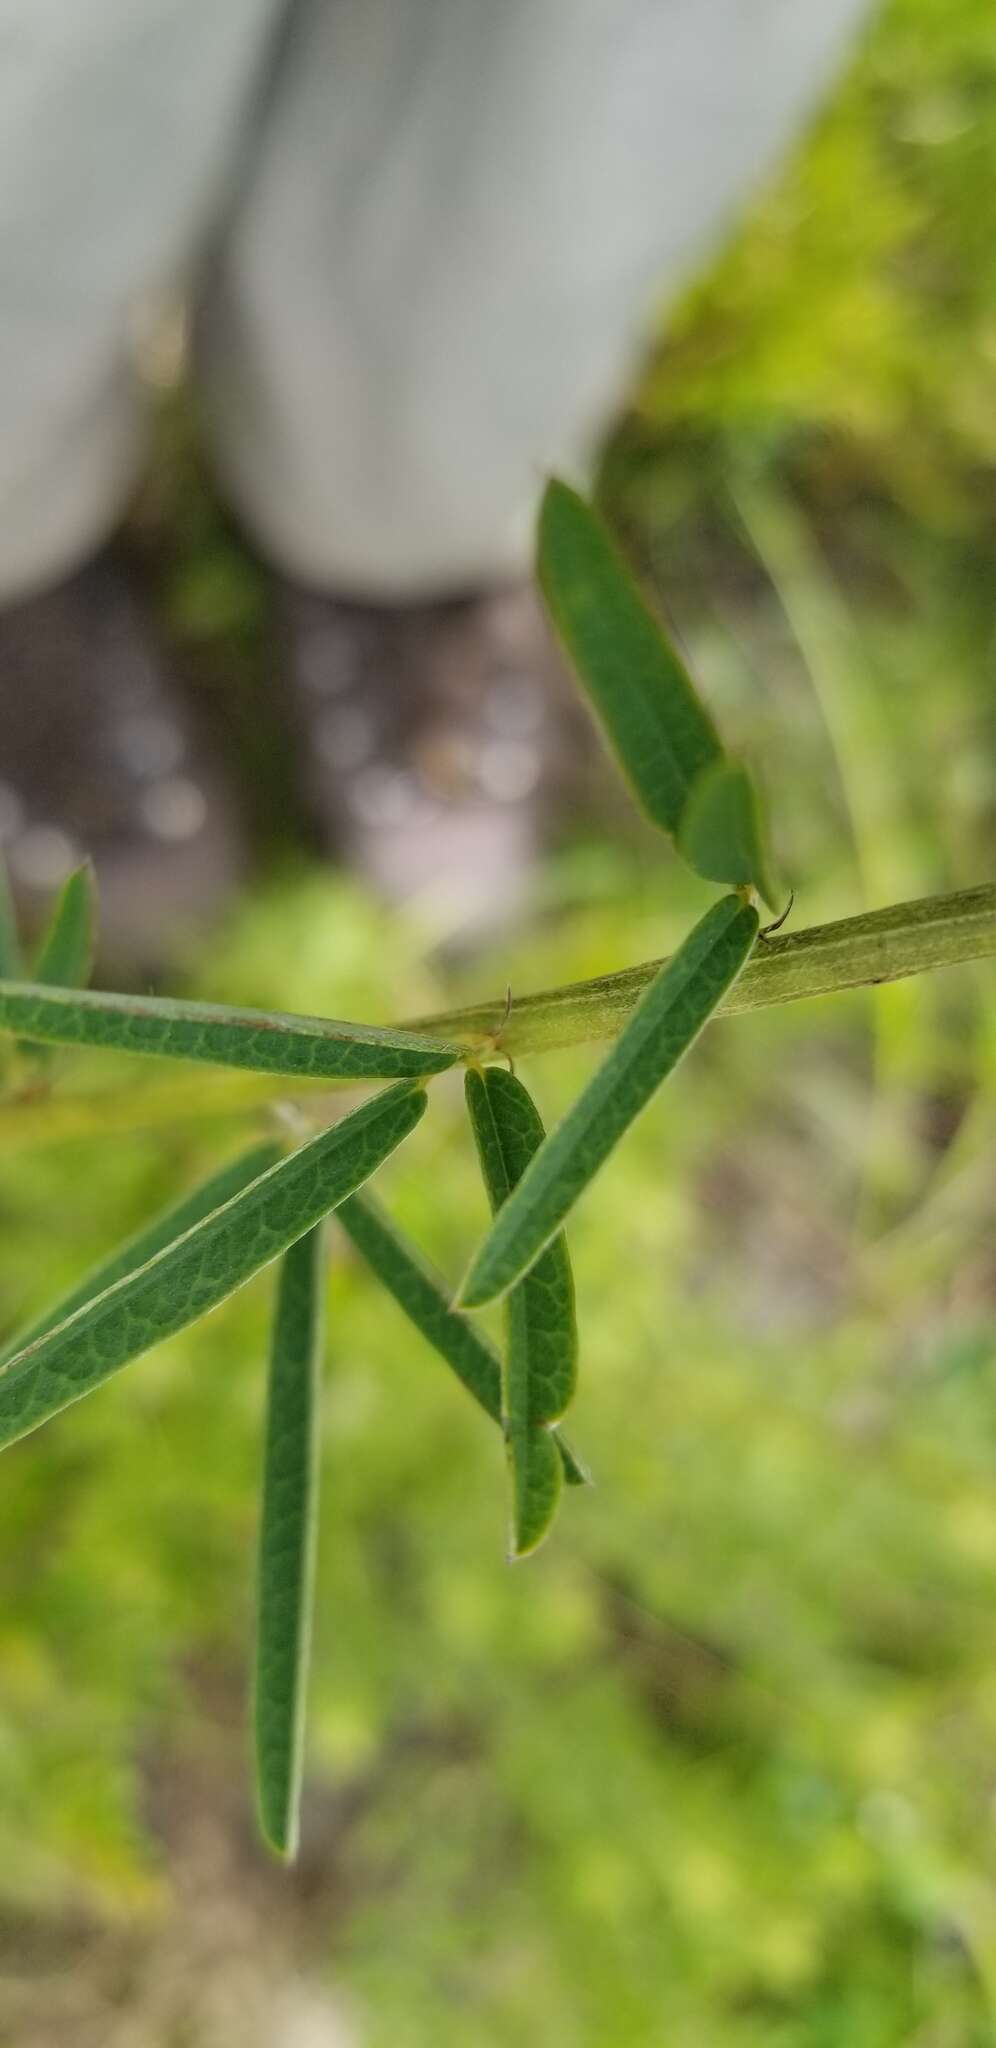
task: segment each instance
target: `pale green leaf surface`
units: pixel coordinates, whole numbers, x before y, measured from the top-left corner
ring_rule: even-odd
[[[732,886],[754,887],[774,911],[778,907],[760,801],[750,773],[742,764],[726,757],[703,770],[690,791],[678,833],[678,850],[689,866],[703,878]]]
[[[722,756],[721,741],[685,666],[638,589],[602,521],[576,492],[556,478],[546,487],[539,518],[537,572],[546,607],[566,653],[596,711],[629,782],[648,818],[674,839],[691,789],[704,766]]]
[[[258,1812],[263,1837],[278,1854],[289,1859],[296,1853],[303,1759],[307,1675],[312,1619],[319,1475],[318,1454],[318,1413],[323,1301],[323,1230],[319,1224],[286,1250],[281,1263],[269,1365],[258,1564],[253,1709]]]
[[[399,1082],[275,1164],[217,1210],[15,1356],[0,1374],[0,1446],[16,1440],[89,1392],[152,1345],[178,1332],[212,1309],[310,1229],[366,1179],[418,1123],[427,1105],[424,1091]]]
[[[224,1204],[281,1157],[282,1148],[273,1141],[258,1144],[229,1163],[177,1201],[98,1266],[90,1270],[74,1289],[15,1335],[12,1340],[0,1349],[0,1366],[58,1324],[64,1322],[82,1306],[151,1259],[158,1252]]]
[[[613,1047],[565,1118],[546,1138],[494,1222],[468,1273],[459,1297],[461,1306],[478,1307],[504,1293],[528,1271],[617,1143],[695,1039],[748,958],[758,932],[757,912],[732,893],[710,908],[646,990]]]
[[[448,1289],[368,1190],[350,1197],[336,1209],[336,1219],[376,1277],[419,1332],[451,1368],[473,1398],[495,1423],[501,1424],[501,1362],[493,1346],[468,1318],[451,1308]],[[588,1471],[556,1430],[555,1437],[567,1484],[578,1485],[590,1483]]]
[[[0,1031],[14,1031],[45,1042],[88,1046],[218,1064],[301,1078],[336,1079],[386,1079],[427,1076],[451,1066],[459,1056],[456,1048],[402,1028],[381,1028],[327,1019],[269,1013],[170,999],[49,988],[36,984],[2,982],[0,986]]]

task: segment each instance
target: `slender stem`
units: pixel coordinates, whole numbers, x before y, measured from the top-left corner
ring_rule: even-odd
[[[732,1014],[904,978],[932,968],[996,956],[996,885],[926,898],[792,933],[783,933],[762,943],[718,1012]],[[470,1050],[480,1050],[498,1038],[501,1050],[511,1055],[552,1050],[615,1036],[662,963],[654,960],[616,974],[516,998],[505,1024],[505,998],[417,1020],[415,1027],[436,1033]]]
[[[732,1014],[904,978],[933,968],[996,956],[996,885],[927,898],[792,933],[774,935],[760,945],[718,1014]],[[37,1099],[10,1099],[0,1105],[0,1143],[5,1147],[129,1131],[153,1130],[215,1119],[242,1118],[271,1104],[304,1103],[323,1113],[340,1099],[340,1089],[325,1082],[290,1086],[260,1075],[218,1071],[157,1082],[132,1093],[57,1093]],[[474,1055],[497,1046],[511,1055],[555,1050],[615,1036],[662,963],[657,959],[608,976],[515,998],[509,1013],[506,997],[417,1020],[404,1027],[442,1036]]]

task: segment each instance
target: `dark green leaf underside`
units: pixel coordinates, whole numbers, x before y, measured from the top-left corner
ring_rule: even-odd
[[[52,990],[36,984],[0,982],[0,1031],[13,1031],[41,1041],[206,1062],[301,1078],[336,1079],[385,1079],[426,1076],[447,1069],[459,1056],[458,1049],[415,1033],[315,1018],[231,1009],[215,1005],[87,991]]]
[[[402,1082],[382,1093],[272,1167],[202,1221],[10,1360],[0,1375],[0,1446],[15,1440],[89,1392],[146,1349],[195,1322],[286,1249],[361,1184],[416,1125],[426,1108],[425,1092]]]
[[[322,1228],[319,1224],[286,1251],[281,1262],[269,1367],[257,1581],[257,1607],[253,1707],[258,1810],[263,1837],[278,1854],[289,1859],[296,1853],[304,1742],[305,1701],[312,1614],[318,1491],[318,1412],[323,1284]]]

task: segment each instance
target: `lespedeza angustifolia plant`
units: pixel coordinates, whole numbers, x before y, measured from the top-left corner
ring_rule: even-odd
[[[780,908],[760,803],[748,768],[728,755],[687,671],[591,508],[563,482],[550,482],[539,521],[538,577],[550,619],[642,809],[695,872],[724,890],[670,959],[517,1001],[511,1013],[491,1003],[396,1029],[87,990],[95,896],[88,868],[66,882],[28,981],[1,871],[0,878],[0,1041],[31,1082],[9,1099],[13,1114],[36,1099],[53,1046],[101,1047],[243,1070],[247,1077],[273,1076],[272,1100],[287,1099],[310,1080],[390,1083],[306,1143],[265,1140],[173,1204],[0,1352],[0,1448],[31,1432],[157,1343],[205,1314],[270,1262],[280,1261],[269,1369],[253,1688],[257,1797],[262,1834],[279,1855],[296,1846],[317,1493],[317,1437],[324,1224],[331,1212],[374,1278],[505,1436],[510,1555],[531,1553],[549,1530],[563,1486],[584,1486],[588,1473],[559,1428],[577,1379],[574,1289],[563,1226],[587,1185],[717,1010],[735,1012],[996,953],[996,888],[984,887],[774,938],[761,931],[757,901]],[[460,1063],[466,1068],[467,1109],[492,1218],[456,1298],[364,1186],[424,1116],[428,1081]],[[615,1041],[572,1108],[547,1135],[511,1056],[602,1038]],[[505,1331],[499,1349],[476,1326],[472,1312],[501,1296]]]

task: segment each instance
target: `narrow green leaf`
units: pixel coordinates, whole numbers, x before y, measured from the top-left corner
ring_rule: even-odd
[[[447,1069],[460,1056],[457,1048],[412,1031],[159,998],[45,988],[37,984],[0,982],[0,1031],[12,1031],[46,1042],[88,1046],[218,1064],[301,1078],[384,1079],[427,1076]]]
[[[0,1446],[16,1440],[89,1392],[148,1348],[198,1320],[309,1230],[366,1179],[418,1123],[427,1105],[424,1091],[403,1082],[382,1092],[332,1127],[275,1164],[218,1209],[16,1355],[0,1373]]]
[[[773,910],[778,909],[776,888],[771,872],[766,833],[757,791],[748,770],[741,764],[726,757],[702,770],[689,795],[678,833],[678,850],[691,868],[706,879],[734,886],[750,886],[757,890]]]
[[[176,1202],[97,1267],[90,1270],[75,1288],[22,1330],[0,1350],[0,1367],[55,1326],[67,1320],[77,1309],[138,1268],[254,1180],[282,1156],[282,1147],[272,1141],[260,1143],[242,1154]]]
[[[476,1308],[504,1293],[531,1267],[621,1137],[690,1046],[747,960],[758,932],[757,912],[732,893],[713,905],[650,984],[610,1052],[567,1115],[541,1145],[475,1257],[458,1299],[463,1307]]]
[[[34,971],[34,983],[77,988],[87,983],[92,967],[94,940],[94,887],[91,866],[87,863],[69,876],[58,896],[53,913],[40,945]],[[18,1051],[32,1057],[38,1066],[45,1066],[52,1058],[51,1047],[26,1038],[18,1041]]]
[[[366,1191],[350,1197],[338,1207],[336,1219],[364,1260],[407,1317],[448,1364],[480,1407],[497,1423],[501,1418],[500,1364],[496,1351],[470,1320],[449,1308],[449,1294],[422,1256],[410,1245],[373,1195]]]
[[[534,1426],[519,1435],[512,1457],[514,1495],[511,1555],[515,1560],[521,1560],[533,1553],[541,1544],[551,1528],[560,1498],[563,1475],[562,1462],[558,1459],[554,1433],[541,1426]]]
[[[21,971],[21,954],[7,873],[6,863],[0,850],[0,980],[17,978]]]
[[[577,493],[555,478],[545,490],[539,518],[537,574],[547,610],[565,651],[592,702],[622,768],[648,818],[662,830],[676,838],[690,790],[704,767],[722,756],[721,740],[696,691],[691,676],[637,587],[601,520]]]
[[[518,1289],[525,1309],[524,1326],[528,1352],[521,1362],[526,1377],[524,1414],[531,1423],[549,1423],[561,1419],[576,1391],[577,1343],[573,1277],[565,1236],[562,1230],[548,1245]],[[496,1213],[520,1180],[546,1136],[537,1108],[520,1078],[498,1066],[489,1066],[482,1074],[469,1070],[466,1079],[468,1105],[490,1199]]]
[[[522,1281],[510,1291],[506,1305],[506,1351],[502,1382],[502,1416],[512,1484],[511,1549],[514,1556],[524,1556],[542,1540],[556,1507],[560,1472],[548,1446],[538,1445],[534,1439],[563,1414],[576,1384],[577,1350],[573,1281],[563,1233],[557,1234]],[[543,1126],[522,1081],[495,1066],[482,1073],[470,1069],[466,1077],[467,1104],[485,1184],[494,1214],[498,1214],[544,1139]]]
[[[84,986],[91,972],[95,937],[95,898],[93,874],[90,864],[86,863],[68,877],[58,897],[50,922],[42,938],[34,970],[34,983],[75,989]]]
[[[340,1203],[335,1217],[363,1259],[409,1320],[451,1368],[485,1413],[496,1423],[501,1423],[501,1365],[497,1352],[471,1321],[450,1307],[450,1291],[393,1222],[374,1195],[365,1190]],[[554,1433],[567,1485],[590,1484],[590,1474],[558,1431]]]
[[[322,1228],[319,1224],[289,1248],[282,1259],[269,1367],[263,1483],[257,1576],[257,1608],[253,1709],[258,1809],[262,1834],[276,1853],[289,1860],[296,1854],[304,1742],[306,1690],[312,1616],[319,1477],[317,1428],[323,1303]]]

